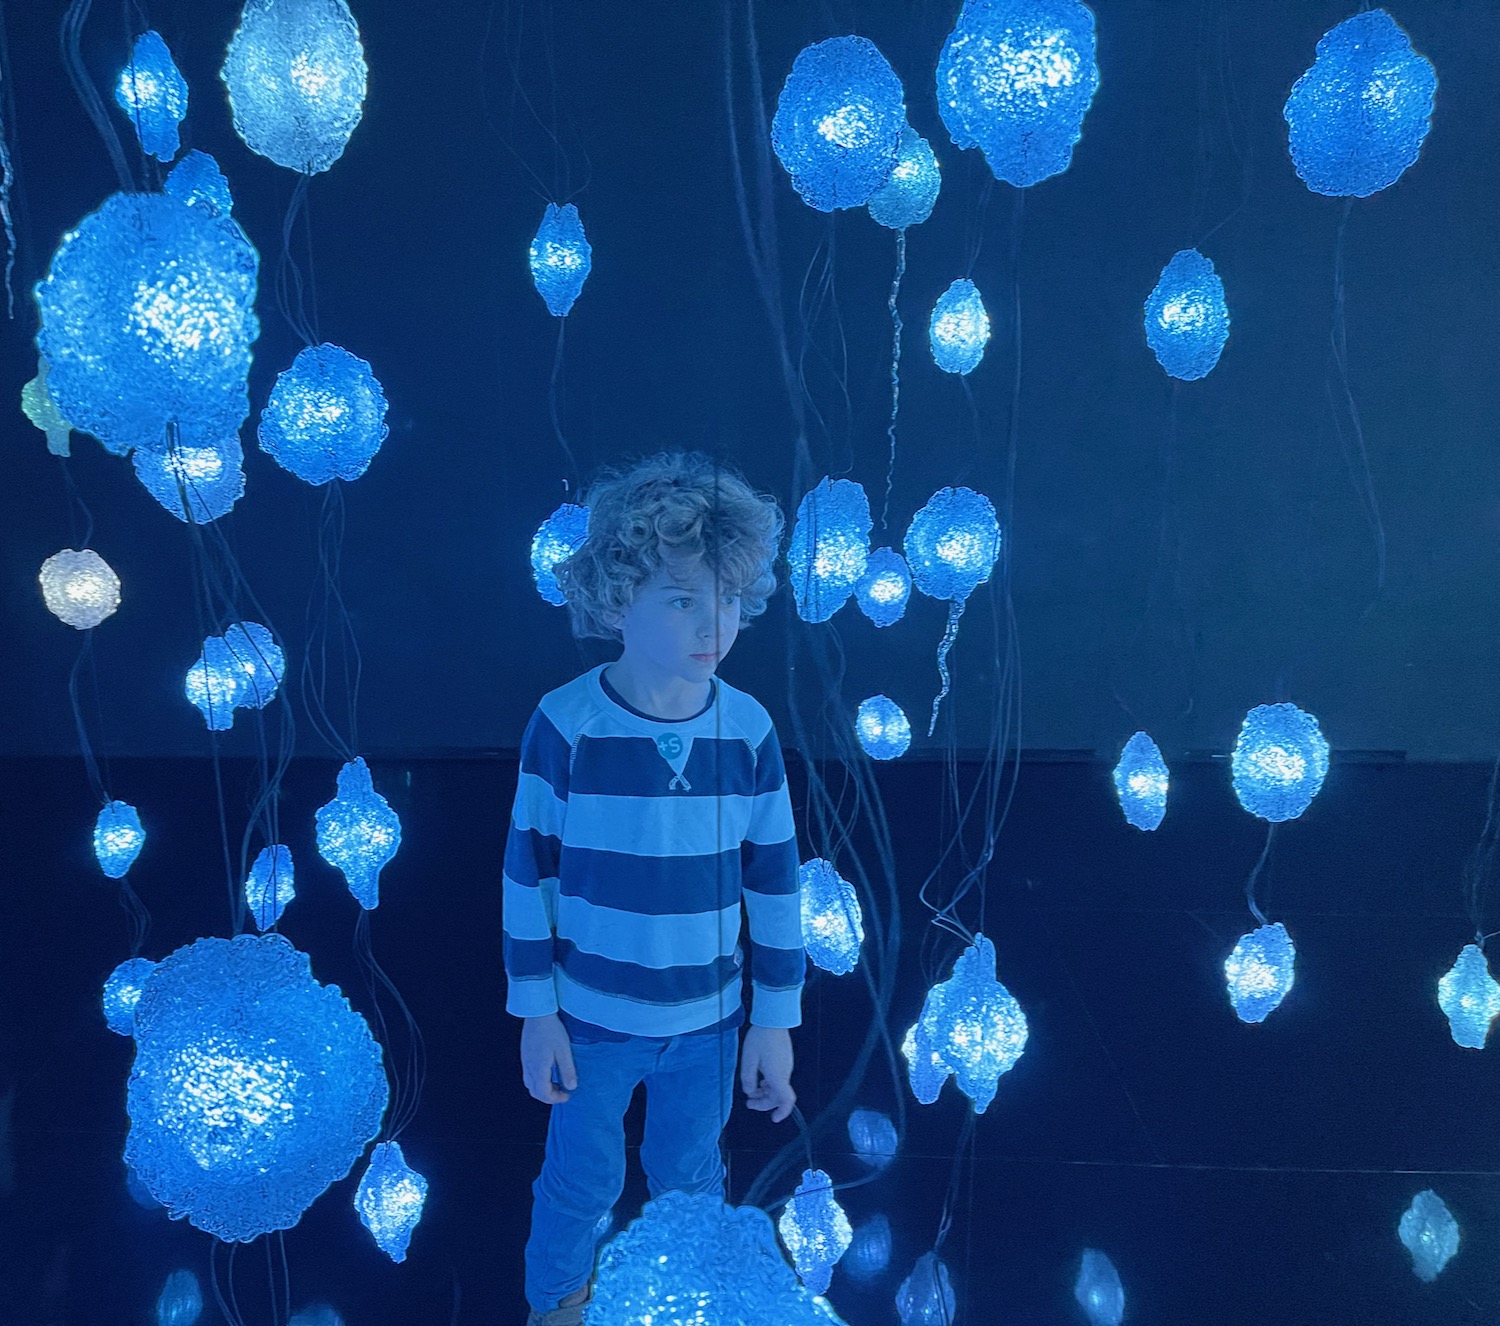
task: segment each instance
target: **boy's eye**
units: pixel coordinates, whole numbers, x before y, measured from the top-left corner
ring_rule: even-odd
[[[670,600],[672,606],[683,608],[691,607],[692,600],[687,597],[679,596]]]

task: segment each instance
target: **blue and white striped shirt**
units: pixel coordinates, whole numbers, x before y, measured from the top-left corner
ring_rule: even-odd
[[[804,966],[795,830],[780,747],[770,717],[756,700],[718,680],[708,709],[684,722],[662,722],[625,707],[606,694],[600,666],[543,697],[523,736],[520,771],[504,864],[504,959],[508,983],[507,1011],[523,1018],[560,1012],[571,1028],[664,1038],[737,1021],[742,997],[741,906],[748,915],[752,1024],[783,1028],[799,1025]]]

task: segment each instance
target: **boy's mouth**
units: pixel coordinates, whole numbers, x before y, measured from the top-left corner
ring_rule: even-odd
[[[695,653],[689,656],[697,661],[705,663],[717,662],[718,656],[718,652],[713,652],[709,653]]]

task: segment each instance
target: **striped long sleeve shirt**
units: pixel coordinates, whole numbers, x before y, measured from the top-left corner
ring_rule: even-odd
[[[799,1024],[804,965],[795,832],[780,747],[769,715],[755,699],[717,680],[712,701],[700,715],[681,722],[656,721],[611,698],[600,666],[543,697],[523,737],[520,772],[504,863],[504,960],[508,984],[507,1011],[523,1018],[559,1012],[573,1034],[605,1033],[666,1037],[739,1022],[742,996],[742,910],[747,917],[752,1024],[785,1029]]]

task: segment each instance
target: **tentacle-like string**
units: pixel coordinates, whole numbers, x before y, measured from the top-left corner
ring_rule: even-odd
[[[946,629],[937,652],[937,665],[941,682],[940,690],[934,700],[928,731],[929,737],[934,734],[941,704],[950,691],[950,675],[947,662],[948,654],[956,638],[959,622],[964,610],[966,599],[956,598],[951,601]]]
[[[892,402],[887,432],[889,444],[889,454],[884,499],[880,521],[883,530],[887,528],[888,517],[896,460],[896,428],[899,405],[900,384],[899,375],[903,324],[899,313],[898,298],[906,267],[906,231],[904,228],[896,232],[897,261],[888,302],[893,328],[891,376]]]

